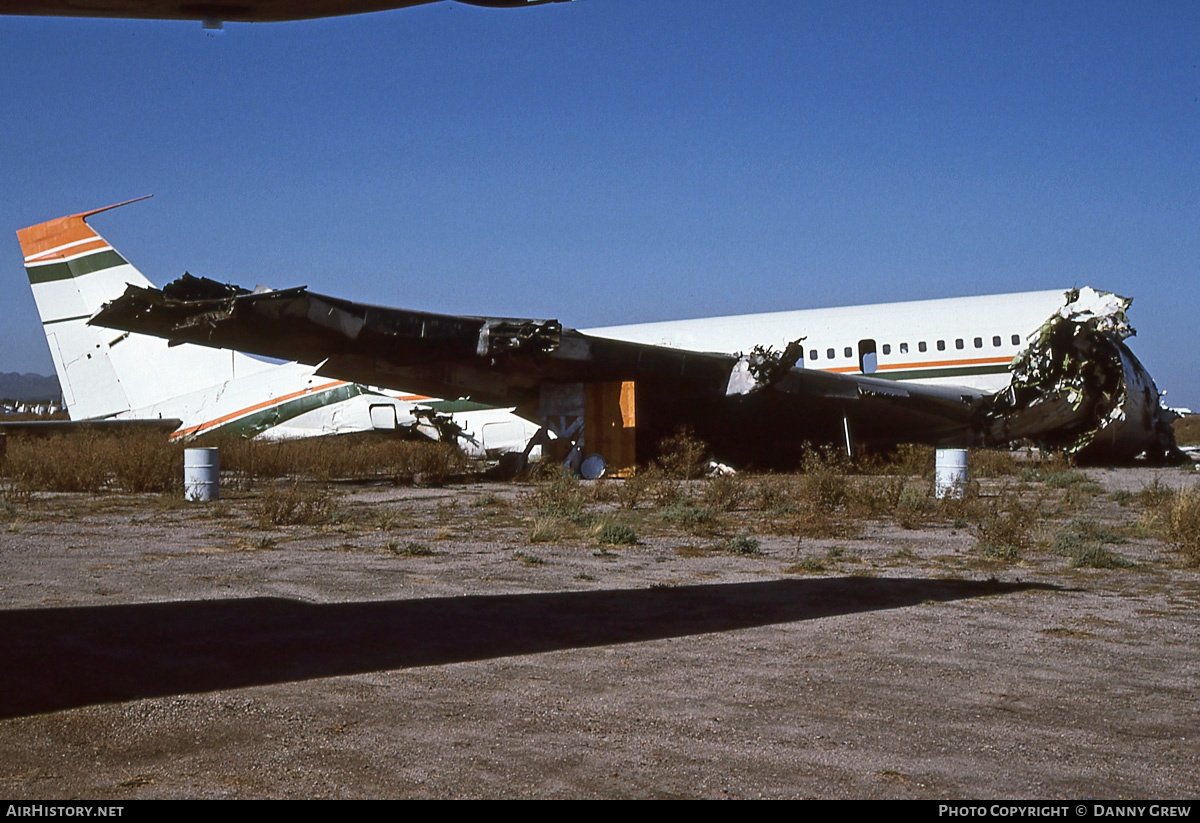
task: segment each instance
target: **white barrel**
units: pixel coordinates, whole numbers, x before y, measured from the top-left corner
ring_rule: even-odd
[[[219,496],[219,464],[218,449],[214,447],[208,448],[194,448],[184,449],[184,494],[186,500],[203,502],[217,500]]]
[[[935,497],[939,499],[948,497],[958,499],[963,499],[968,481],[968,449],[938,449],[936,453],[935,470]]]

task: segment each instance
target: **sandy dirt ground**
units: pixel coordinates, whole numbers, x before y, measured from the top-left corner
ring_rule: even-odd
[[[640,514],[637,545],[605,546],[584,530],[533,544],[529,486],[468,483],[444,487],[340,486],[331,499],[347,517],[339,525],[261,527],[249,496],[197,507],[136,496],[43,495],[8,508],[0,527],[0,794],[15,798],[93,799],[310,797],[1063,798],[1200,798],[1200,655],[1197,651],[1200,576],[1163,543],[1135,531],[1110,548],[1137,565],[1112,569],[1079,568],[1043,547],[1006,562],[983,560],[973,530],[961,522],[906,528],[881,518],[851,537],[816,539],[756,531],[754,512],[741,513],[738,529],[759,539],[759,555],[720,551],[720,540],[658,526],[653,513]],[[1115,491],[1195,484],[1195,472],[1132,470],[1093,472],[1087,515],[1118,529],[1139,516]]]

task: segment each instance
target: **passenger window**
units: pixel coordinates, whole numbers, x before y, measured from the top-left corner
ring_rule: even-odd
[[[833,348],[829,348],[826,355],[828,359],[832,360],[835,356],[835,351]]]
[[[1017,334],[1013,334],[1011,340],[1012,338],[1012,345],[1020,345],[1020,336]]]
[[[818,359],[818,351],[815,349],[811,349],[809,352],[809,359],[814,361]]]
[[[1000,347],[1002,343],[1001,336],[997,335],[992,338],[992,343],[994,347]]]
[[[963,339],[959,338],[955,340],[955,347],[960,350],[964,348],[964,343]]]
[[[983,340],[979,337],[975,337],[973,343],[975,348],[983,348]]]
[[[945,351],[946,345],[944,340],[937,340],[936,346],[938,351]]]
[[[907,342],[902,342],[899,347],[899,352],[902,354],[906,354],[910,351]]]
[[[852,347],[845,347],[844,352],[844,356],[847,358],[853,358],[853,351]]]
[[[882,344],[882,353],[885,355],[889,355],[891,352],[891,344]]]
[[[925,341],[920,341],[918,344],[918,348],[920,352],[927,352],[927,345]]]

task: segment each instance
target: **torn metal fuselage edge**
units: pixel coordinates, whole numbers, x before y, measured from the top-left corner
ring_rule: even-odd
[[[985,443],[996,446],[1025,440],[1077,456],[1086,462],[1124,463],[1142,454],[1154,462],[1174,463],[1183,456],[1176,446],[1170,424],[1177,416],[1161,405],[1160,394],[1150,374],[1123,341],[1136,333],[1125,314],[1133,300],[1086,287],[1066,292],[1065,305],[1030,336],[1027,347],[1011,363],[1009,388],[993,396],[981,411],[981,426]]]

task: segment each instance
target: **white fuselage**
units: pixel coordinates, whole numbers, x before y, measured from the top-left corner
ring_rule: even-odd
[[[719,353],[749,352],[755,345],[768,345],[780,351],[791,341],[804,337],[804,357],[797,367],[933,384],[966,386],[993,393],[1008,386],[1008,366],[1026,344],[1026,339],[1064,304],[1065,289],[1021,293],[767,313],[605,327],[585,330],[588,334],[653,345]]]

